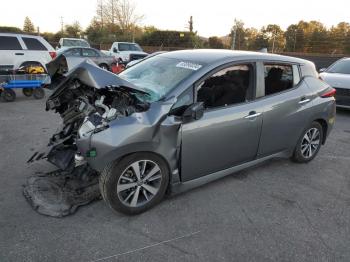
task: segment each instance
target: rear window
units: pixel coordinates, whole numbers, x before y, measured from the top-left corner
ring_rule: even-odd
[[[336,62],[326,71],[329,73],[349,74],[350,74],[350,60],[340,60]]]
[[[0,50],[22,50],[22,48],[17,38],[18,37],[6,36],[0,36]]]
[[[118,47],[119,51],[142,51],[142,49],[136,44],[120,43],[119,42]]]
[[[47,51],[47,48],[38,40],[34,38],[22,37],[22,39],[27,47],[28,50],[42,50]]]

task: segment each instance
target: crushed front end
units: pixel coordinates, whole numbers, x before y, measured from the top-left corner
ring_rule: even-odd
[[[79,64],[72,69],[68,69],[68,59],[63,56],[59,56],[52,63],[47,65],[52,81],[51,87],[54,91],[46,103],[46,110],[53,110],[61,116],[62,120],[61,126],[55,134],[51,137],[47,147],[43,151],[34,153],[27,162],[31,163],[41,160],[46,160],[57,167],[56,171],[45,174],[39,174],[29,179],[24,189],[24,194],[32,206],[40,213],[59,217],[67,215],[75,211],[77,206],[85,204],[99,198],[98,183],[98,175],[96,171],[90,168],[86,160],[87,158],[96,156],[96,151],[91,143],[91,139],[93,135],[109,128],[110,122],[122,118],[127,117],[137,112],[143,112],[149,109],[149,104],[139,98],[148,95],[112,73],[101,69],[88,61]],[[81,153],[78,144],[81,139],[88,143],[88,149]],[[47,195],[43,194],[49,188],[53,189]]]

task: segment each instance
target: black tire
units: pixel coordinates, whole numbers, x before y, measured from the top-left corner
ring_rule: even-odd
[[[2,96],[5,101],[7,102],[11,102],[15,101],[16,97],[16,95],[15,91],[14,91],[11,89],[4,89],[3,93],[2,91]]]
[[[33,91],[33,97],[36,99],[41,99],[45,97],[45,92],[43,88],[35,88]]]
[[[315,158],[319,151],[321,147],[323,139],[324,134],[323,133],[323,129],[320,123],[316,122],[313,122],[310,126],[305,129],[299,139],[294,151],[292,158],[293,161],[299,163],[305,163],[309,162]],[[309,135],[307,134],[312,134],[312,130],[317,130],[318,134],[314,139],[312,137],[311,142],[309,142],[307,141],[306,136],[310,139]],[[314,142],[318,141],[317,148],[312,142],[313,140]]]
[[[107,64],[100,64],[99,67],[107,71],[109,71],[109,68]]]
[[[29,97],[33,95],[33,89],[31,88],[23,88],[22,91],[23,95],[27,97]]]
[[[165,161],[160,157],[154,154],[145,152],[143,153],[137,153],[126,156],[119,161],[114,162],[106,166],[106,168],[101,173],[99,182],[101,194],[104,199],[112,209],[129,215],[138,214],[143,212],[151,208],[162,200],[167,189],[169,181],[169,170]],[[155,180],[157,184],[157,192],[152,196],[143,186],[145,185],[136,185],[132,188],[122,190],[117,193],[119,187],[127,184],[136,183],[135,181],[128,181],[124,184],[121,184],[121,182],[127,173],[131,165],[144,161],[156,166],[160,169],[153,177],[153,178],[157,176],[159,180]],[[136,202],[137,205],[140,198],[141,200],[139,206],[131,206],[137,190],[138,191]],[[146,171],[140,173],[145,177],[149,174],[152,166]],[[151,182],[145,181],[146,186],[151,185],[154,189],[152,182]],[[123,200],[121,194],[130,195]],[[149,195],[150,199],[146,199],[144,194]],[[141,193],[140,190],[147,191]],[[131,180],[131,177],[127,178]],[[121,178],[122,174],[123,178]]]

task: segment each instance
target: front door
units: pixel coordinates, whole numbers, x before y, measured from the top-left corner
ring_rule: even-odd
[[[255,104],[252,100],[252,90],[255,89],[255,67],[250,64],[236,65],[221,69],[201,82],[197,89],[196,100],[204,103],[206,109],[202,118],[187,123],[183,123],[182,128],[181,173],[183,182],[207,175],[217,171],[223,170],[242,163],[254,160],[257,153],[262,122],[262,114],[254,108]]]

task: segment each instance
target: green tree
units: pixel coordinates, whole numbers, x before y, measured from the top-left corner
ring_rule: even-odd
[[[22,33],[22,30],[21,29],[16,27],[0,26],[0,32],[7,33]]]
[[[221,39],[215,36],[211,37],[209,37],[208,42],[210,48],[219,49],[223,49],[224,47],[224,45]]]
[[[275,24],[269,24],[263,31],[263,33],[268,40],[269,49],[272,53],[279,52],[283,51],[285,46],[285,42],[284,33],[280,26]]]
[[[65,33],[67,37],[79,38],[81,36],[82,30],[81,26],[80,26],[79,22],[75,21],[74,23],[69,25],[69,24],[65,26]]]
[[[284,35],[286,42],[285,51],[290,52],[295,52],[296,50],[296,45],[298,30],[298,25],[294,24],[293,24],[289,26],[284,34]]]
[[[23,32],[29,33],[33,33],[35,32],[35,28],[34,25],[28,16],[26,17],[25,17],[23,29]]]

